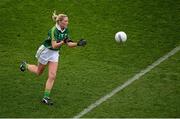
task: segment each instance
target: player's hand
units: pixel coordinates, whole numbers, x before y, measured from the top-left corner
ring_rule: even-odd
[[[62,41],[58,40],[60,41],[55,42],[58,43],[64,44],[66,42]]]
[[[66,43],[62,40],[63,41],[59,41],[57,42],[59,45],[60,46],[65,44]]]
[[[85,46],[87,43],[88,42],[84,39],[81,39],[77,42],[77,46]]]

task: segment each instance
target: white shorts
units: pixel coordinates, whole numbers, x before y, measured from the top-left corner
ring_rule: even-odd
[[[46,65],[49,61],[54,62],[58,62],[59,56],[59,51],[57,51],[51,50],[47,48],[43,45],[41,45],[37,51],[37,52],[35,56],[38,60],[39,63]]]

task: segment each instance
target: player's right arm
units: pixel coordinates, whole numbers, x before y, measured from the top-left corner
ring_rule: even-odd
[[[65,43],[63,42],[65,41],[61,41],[57,43],[57,41],[53,39],[52,38],[51,45],[52,43],[52,48],[56,49],[57,48],[58,48]]]
[[[52,48],[56,49],[57,48],[58,48],[65,43],[63,42],[65,41],[56,42],[59,40],[57,39],[58,35],[56,29],[55,31],[56,27],[53,27],[51,30],[51,35],[50,33],[51,37],[51,40]]]

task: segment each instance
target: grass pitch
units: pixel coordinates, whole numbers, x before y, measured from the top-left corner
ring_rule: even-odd
[[[152,0],[148,1],[144,0],[133,1],[121,0],[78,0],[74,1],[68,0],[43,0],[30,0],[26,1],[18,0],[0,0],[0,27],[1,31],[0,46],[0,113],[0,117],[73,117],[89,105],[116,87],[124,82],[142,69],[149,65],[162,56],[180,44],[180,29],[179,0]],[[136,82],[131,85],[83,117],[180,117],[180,85],[180,60],[180,54],[178,53],[163,63]],[[61,55],[57,77],[56,81],[51,94],[52,99],[55,101],[55,105],[51,107],[41,104],[40,101],[43,95],[44,85],[47,78],[47,69],[42,76],[38,77],[31,73],[23,73],[19,71],[19,64],[23,59],[30,63],[38,63],[34,56],[37,49],[47,36],[47,32],[54,24],[51,19],[53,10],[65,13],[69,16],[69,28],[72,39],[77,40],[81,38],[87,39],[88,43],[87,47],[70,49],[65,46],[61,49]],[[127,42],[123,44],[117,44],[114,39],[114,34],[119,31],[125,31],[128,36]]]

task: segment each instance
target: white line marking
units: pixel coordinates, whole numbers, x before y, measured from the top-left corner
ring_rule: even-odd
[[[161,63],[167,59],[171,56],[178,52],[180,50],[180,46],[178,46],[165,55],[157,60],[153,63],[145,68],[145,69],[140,71],[139,73],[135,74],[132,78],[128,79],[125,83],[117,87],[109,93],[105,95],[95,102],[90,105],[78,114],[72,118],[79,118],[83,116],[98,106],[102,103],[106,101],[106,100],[110,98],[114,95],[120,91],[125,88],[132,83],[137,80],[144,75],[150,71]]]

